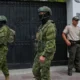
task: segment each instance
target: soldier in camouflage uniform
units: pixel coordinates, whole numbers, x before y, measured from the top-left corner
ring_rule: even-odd
[[[13,41],[11,38],[11,32],[10,28],[6,25],[7,19],[6,17],[2,15],[1,17],[0,15],[0,68],[2,71],[5,77],[5,80],[9,80],[9,72],[7,64],[7,60],[6,57],[8,50],[7,44],[10,40]]]
[[[50,70],[51,60],[53,59],[56,48],[56,44],[55,40],[56,36],[56,30],[55,23],[51,20],[49,20],[49,19],[52,14],[52,12],[50,8],[46,6],[43,6],[38,9],[39,15],[39,17],[42,23],[40,26],[36,35],[36,53],[37,53],[34,60],[33,67],[33,71],[32,69],[33,73],[33,74],[36,80],[51,80],[50,77]]]

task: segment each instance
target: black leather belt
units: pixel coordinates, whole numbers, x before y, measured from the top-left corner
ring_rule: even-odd
[[[74,41],[72,40],[68,40],[72,43],[70,44],[80,44],[80,40]]]

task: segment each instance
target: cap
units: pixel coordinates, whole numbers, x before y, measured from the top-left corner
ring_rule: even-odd
[[[75,16],[71,19],[74,20],[78,21],[79,19],[79,17],[77,16]]]

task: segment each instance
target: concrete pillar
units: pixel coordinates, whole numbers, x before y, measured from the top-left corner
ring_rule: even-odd
[[[67,24],[71,24],[72,20],[72,17],[75,16],[79,16],[80,19],[80,8],[79,10],[80,6],[80,0],[67,0]],[[80,25],[80,20],[78,25],[79,27]]]

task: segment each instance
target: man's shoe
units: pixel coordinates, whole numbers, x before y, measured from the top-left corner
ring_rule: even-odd
[[[71,76],[72,76],[72,70],[68,70],[68,75]]]
[[[68,72],[68,75],[71,76],[72,76],[72,72]]]

